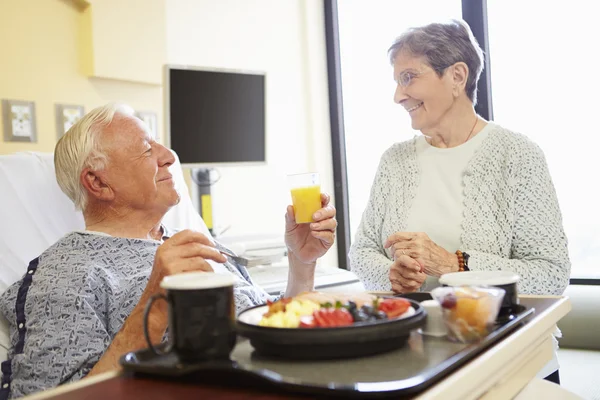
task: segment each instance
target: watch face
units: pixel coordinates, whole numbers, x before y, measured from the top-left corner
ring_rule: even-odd
[[[470,257],[468,253],[463,252],[464,265],[464,269],[465,271],[469,271],[468,262]]]

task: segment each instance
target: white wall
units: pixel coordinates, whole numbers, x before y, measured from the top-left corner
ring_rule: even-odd
[[[328,106],[326,60],[324,37],[323,6],[322,0],[167,0],[167,63],[204,67],[264,71],[266,75],[266,98],[267,162],[266,166],[218,168],[222,179],[213,187],[214,221],[217,228],[232,225],[226,235],[263,234],[283,234],[285,206],[291,202],[285,179],[286,174],[309,171],[320,171],[323,190],[332,193],[333,185]],[[337,267],[337,255],[334,247],[321,262]]]

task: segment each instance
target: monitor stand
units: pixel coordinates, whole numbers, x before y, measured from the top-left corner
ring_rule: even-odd
[[[213,211],[211,189],[212,184],[214,183],[211,178],[211,172],[214,170],[210,168],[197,168],[191,170],[192,178],[193,182],[196,184],[197,190],[197,198],[198,210],[212,236],[216,235],[215,234],[213,216]]]

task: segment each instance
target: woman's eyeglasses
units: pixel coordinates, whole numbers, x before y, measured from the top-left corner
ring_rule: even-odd
[[[409,86],[412,82],[413,79],[426,73],[432,71],[432,69],[428,69],[428,70],[417,72],[419,71],[404,71],[399,75],[397,80],[397,84],[405,88]]]
[[[431,72],[435,71],[431,68],[429,68],[423,71],[407,70],[406,70],[401,73],[398,77],[396,83],[397,81],[397,84],[404,88],[405,88],[411,84],[413,79],[430,72]]]

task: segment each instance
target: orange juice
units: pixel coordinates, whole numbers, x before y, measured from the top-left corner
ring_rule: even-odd
[[[295,219],[297,224],[314,222],[312,217],[315,212],[321,208],[320,185],[313,185],[315,186],[310,186],[291,189],[291,194],[295,215]]]

